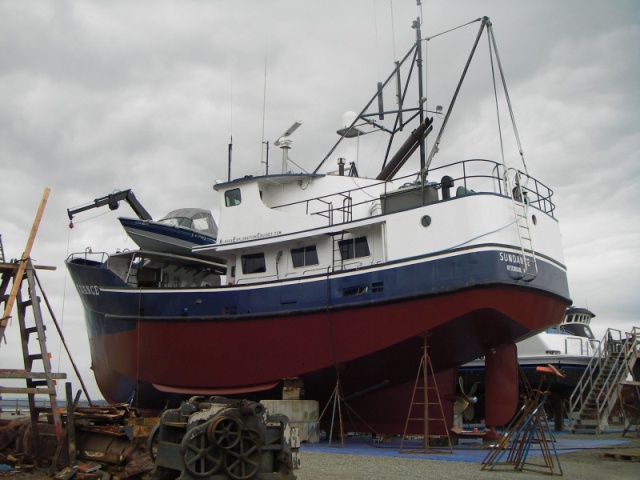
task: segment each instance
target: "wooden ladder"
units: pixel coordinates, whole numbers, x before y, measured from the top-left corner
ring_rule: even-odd
[[[435,376],[427,348],[427,336],[425,333],[424,340],[423,353],[416,378],[411,401],[400,447],[400,453],[430,453],[430,447],[429,443],[430,439],[429,431],[430,421],[441,422],[446,433],[449,453],[453,453],[451,440]],[[410,422],[420,422],[423,430],[423,448],[419,450],[413,449],[412,450],[404,449],[404,445]],[[430,411],[436,414],[430,416]],[[437,452],[443,453],[441,449]]]
[[[15,304],[18,316],[24,369],[0,369],[0,379],[18,380],[25,379],[27,388],[0,386],[0,394],[26,394],[28,399],[36,466],[40,466],[41,458],[40,437],[38,427],[40,413],[46,411],[54,424],[56,437],[59,444],[62,440],[62,423],[57,404],[56,388],[56,380],[66,378],[66,374],[57,374],[52,372],[50,358],[46,345],[45,327],[40,306],[40,299],[37,294],[37,283],[34,267],[30,258],[30,253],[49,193],[49,189],[45,189],[21,262],[8,263],[0,263],[0,305],[4,304],[4,314],[0,321],[0,338],[2,340]],[[49,402],[49,407],[38,407],[35,395],[47,395]],[[28,288],[28,299],[23,298],[22,289],[26,277]],[[27,310],[31,306],[33,322],[27,320]],[[36,334],[37,346],[32,350],[32,334]],[[6,294],[10,281],[13,281],[10,293]],[[33,368],[40,363],[41,369]]]
[[[39,437],[38,423],[41,413],[46,413],[55,426],[55,433],[59,443],[62,439],[62,425],[57,403],[56,386],[56,380],[66,378],[66,374],[52,372],[49,352],[47,350],[45,328],[40,307],[40,300],[37,294],[35,274],[30,259],[27,259],[26,278],[28,286],[29,296],[28,300],[23,298],[21,289],[17,290],[16,301],[16,306],[20,332],[24,369],[0,369],[0,379],[25,379],[27,388],[0,386],[0,394],[26,394],[28,398],[33,440],[35,445],[36,463],[40,465],[39,447],[40,435]],[[43,395],[48,396],[48,406],[39,406],[35,395]],[[27,314],[29,306],[33,312],[31,316]],[[32,322],[27,318],[32,317]]]

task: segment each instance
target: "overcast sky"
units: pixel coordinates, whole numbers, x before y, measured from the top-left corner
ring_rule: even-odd
[[[91,247],[94,252],[136,247],[121,229],[117,216],[134,216],[126,203],[115,213],[105,208],[79,214],[71,231],[66,209],[129,187],[155,219],[179,207],[195,206],[219,210],[213,182],[227,179],[227,147],[233,136],[232,177],[264,173],[264,141],[270,141],[270,172],[279,172],[281,152],[271,144],[296,120],[304,121],[294,135],[290,157],[304,170],[312,171],[335,142],[344,111],[358,111],[416,39],[411,23],[422,13],[415,0],[231,1],[0,1],[0,233],[7,259],[21,257],[45,186],[52,189],[31,256],[38,265],[56,266],[56,272],[40,271],[38,275],[93,397],[99,397],[89,366],[88,345],[80,301],[62,263],[69,254]],[[640,1],[541,0],[469,1],[426,0],[422,6],[424,38],[484,16],[491,17],[529,172],[554,190],[573,302],[596,312],[595,332],[600,337],[607,327],[626,329],[639,325],[640,218],[637,183],[640,177]],[[497,158],[495,113],[483,66],[473,71],[459,101],[460,116],[454,116],[435,163],[474,157]],[[475,24],[427,42],[427,107],[447,106],[479,25]],[[375,141],[364,138],[359,152],[352,147],[341,154],[357,161],[361,175],[375,176],[381,165]],[[0,346],[0,363],[3,368],[21,367],[16,320],[7,330],[8,344]],[[54,370],[71,372],[52,325],[47,332]],[[335,169],[335,155],[326,164]]]

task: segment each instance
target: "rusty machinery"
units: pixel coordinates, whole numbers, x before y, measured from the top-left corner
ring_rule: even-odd
[[[180,473],[179,480],[255,479],[259,480],[294,479],[293,470],[292,445],[298,447],[297,438],[291,436],[287,416],[268,414],[263,404],[244,400],[233,400],[220,397],[192,397],[178,408],[164,411],[148,442],[155,464],[154,477],[163,479],[174,478]]]

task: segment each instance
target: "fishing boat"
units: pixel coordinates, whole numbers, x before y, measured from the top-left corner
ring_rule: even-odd
[[[406,94],[410,87],[423,99],[421,22],[415,21],[416,42],[353,121],[338,132],[341,138],[310,174],[289,172],[283,147],[283,170],[278,174],[247,176],[214,184],[220,203],[217,243],[194,247],[189,255],[146,250],[105,253],[73,253],[65,262],[84,306],[95,378],[104,397],[113,402],[130,402],[142,408],[156,409],[189,395],[219,395],[261,399],[280,398],[290,378],[303,383],[304,397],[326,404],[336,392],[356,405],[363,432],[372,428],[387,433],[402,433],[410,391],[428,339],[430,366],[436,372],[454,371],[459,365],[558,323],[570,302],[559,227],[551,189],[524,170],[489,159],[452,159],[438,166],[431,166],[456,99],[451,101],[430,154],[424,142],[434,125],[424,101],[410,102]],[[370,133],[389,135],[387,150],[376,178],[361,177],[338,156],[336,171],[326,171],[326,163],[343,139],[360,135],[362,127]],[[391,396],[403,406],[396,410],[387,403],[384,420],[378,414],[380,394]],[[396,87],[398,103],[391,111],[384,108],[382,91]],[[492,35],[490,20],[484,17],[472,53],[483,32]],[[289,129],[280,143],[286,148]],[[415,157],[417,166],[406,162]]]

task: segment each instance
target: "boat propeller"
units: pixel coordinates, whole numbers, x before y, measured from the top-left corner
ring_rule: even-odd
[[[462,415],[467,422],[470,422],[474,417],[475,412],[474,407],[478,399],[474,395],[477,388],[477,383],[474,383],[471,387],[468,393],[465,393],[463,378],[459,376],[459,383],[461,395],[454,403],[453,407],[455,416]]]

